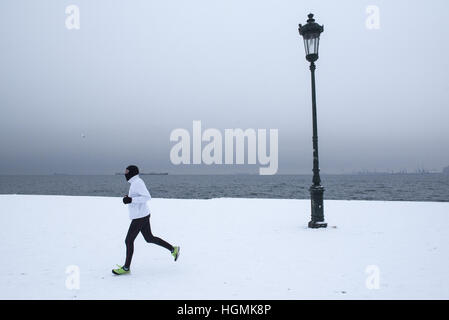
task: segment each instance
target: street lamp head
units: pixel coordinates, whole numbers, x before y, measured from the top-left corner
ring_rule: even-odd
[[[306,58],[309,62],[315,62],[318,58],[318,54],[320,34],[323,32],[324,27],[317,24],[313,18],[314,15],[310,13],[308,16],[307,25],[306,23],[303,27],[300,23],[298,28],[299,34],[304,38],[304,44],[305,48]]]

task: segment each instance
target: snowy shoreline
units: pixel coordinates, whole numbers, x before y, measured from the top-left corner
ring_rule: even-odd
[[[310,215],[310,200],[235,198],[220,198],[203,200],[154,198],[150,201],[152,230],[154,234],[182,247],[179,261],[174,262],[166,250],[146,243],[140,235],[136,240],[131,276],[115,277],[111,274],[111,268],[124,262],[124,239],[129,223],[127,211],[120,198],[75,196],[0,195],[0,223],[3,230],[0,234],[0,255],[9,268],[0,275],[1,299],[449,299],[449,235],[449,202],[325,200],[325,215],[330,228],[323,230],[313,230],[306,228]],[[78,266],[80,273],[80,289],[68,290],[66,268],[72,265]],[[366,284],[373,266],[377,267],[379,274],[379,289],[368,288]]]
[[[282,198],[244,197],[224,197],[202,198],[164,198],[153,198],[151,199],[164,200],[172,200],[176,201],[181,200],[192,201],[190,200],[199,201],[222,200],[247,200],[251,201],[256,200],[261,200],[292,201],[309,201],[310,203],[310,198],[300,198],[296,199],[288,198]],[[442,201],[436,200],[437,201],[423,200],[374,200],[368,199],[363,200],[353,199],[325,199],[324,202],[331,201],[363,202],[368,202],[397,203],[445,203],[449,204],[449,200]],[[0,197],[5,196],[15,196],[38,197],[63,197],[86,198],[96,198],[101,199],[108,198],[123,199],[120,197],[116,197],[100,195],[95,196],[79,195],[68,195],[46,194],[23,194],[14,193],[10,194],[0,194]]]

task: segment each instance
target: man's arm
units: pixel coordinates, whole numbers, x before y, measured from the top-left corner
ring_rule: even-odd
[[[135,190],[134,190],[138,195],[139,196],[132,197],[132,203],[143,203],[148,201],[151,200],[151,196],[148,190],[143,182],[135,185]]]

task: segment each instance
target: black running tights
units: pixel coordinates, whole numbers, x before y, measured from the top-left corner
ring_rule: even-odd
[[[134,249],[134,241],[140,231],[147,243],[153,243],[163,247],[173,252],[173,246],[161,239],[152,235],[150,221],[150,215],[144,217],[132,220],[125,240],[126,248],[126,261],[124,267],[129,268],[131,263],[132,258]]]

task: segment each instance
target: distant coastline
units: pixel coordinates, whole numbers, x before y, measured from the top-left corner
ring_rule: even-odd
[[[442,170],[443,174],[449,175],[449,166],[448,165],[447,167],[443,168],[443,172]]]
[[[151,172],[149,173],[139,173],[139,175],[168,175],[168,172]],[[115,175],[124,175],[124,173],[115,173]]]

